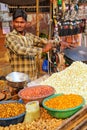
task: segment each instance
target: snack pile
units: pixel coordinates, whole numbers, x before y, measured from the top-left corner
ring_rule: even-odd
[[[87,64],[84,63],[79,61],[75,61],[77,62],[74,62],[68,67],[64,70],[56,73],[53,73],[49,78],[42,82],[40,83],[46,85],[50,85],[55,88],[57,94],[58,93],[62,93],[69,94],[71,93],[78,94],[84,97],[84,98],[87,104]]]

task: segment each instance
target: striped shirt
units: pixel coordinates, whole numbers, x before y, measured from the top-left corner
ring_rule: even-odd
[[[37,78],[38,71],[36,62],[37,60],[37,56],[41,54],[42,52],[42,39],[37,36],[34,35],[30,33],[25,33],[25,36],[23,36],[15,30],[13,30],[13,31],[7,34],[6,37],[5,41],[5,45],[7,48],[9,56],[9,60],[11,64],[12,70],[12,71],[21,72],[28,74],[30,79],[33,80]]]

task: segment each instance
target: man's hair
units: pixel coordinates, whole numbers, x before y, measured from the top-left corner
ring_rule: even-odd
[[[24,21],[27,21],[27,13],[22,9],[19,8],[17,9],[13,12],[13,20],[14,20],[19,17],[21,17],[26,20]]]

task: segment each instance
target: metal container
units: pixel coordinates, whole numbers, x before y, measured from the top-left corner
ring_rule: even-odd
[[[27,85],[26,84],[31,80],[29,80],[29,76],[27,74],[19,72],[13,72],[11,73],[6,76],[7,84],[12,87],[15,88],[25,88],[23,87]]]
[[[81,46],[77,46],[79,47],[71,48],[73,49],[68,48],[64,50],[64,54],[66,61],[70,64],[74,61],[81,61],[85,63],[87,63],[87,47]]]

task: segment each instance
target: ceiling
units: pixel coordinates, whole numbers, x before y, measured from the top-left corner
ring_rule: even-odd
[[[36,4],[36,1],[38,0],[0,0],[1,3],[3,3],[7,4],[11,6],[24,6],[27,5],[25,6]],[[39,2],[42,2],[47,0],[39,0]]]

